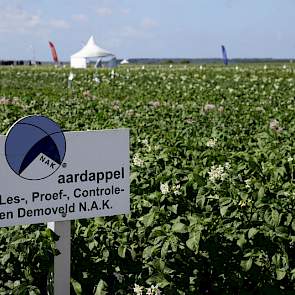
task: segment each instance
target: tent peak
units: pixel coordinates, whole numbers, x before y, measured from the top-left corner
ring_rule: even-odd
[[[86,68],[87,66],[87,59],[90,58],[96,58],[100,59],[104,57],[110,57],[115,58],[114,54],[100,47],[96,44],[93,36],[91,36],[88,41],[87,43],[82,49],[71,56],[71,66],[73,67],[82,68]]]
[[[96,45],[95,40],[93,36],[92,34],[87,43],[87,45]]]
[[[91,36],[88,41],[86,45],[79,51],[71,56],[74,57],[82,57],[87,58],[98,57],[115,56],[112,53],[100,47],[96,44],[93,36]]]

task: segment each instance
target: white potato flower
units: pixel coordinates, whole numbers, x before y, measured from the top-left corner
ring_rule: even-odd
[[[203,108],[204,111],[207,112],[215,109],[217,107],[213,104],[207,103]]]
[[[211,147],[211,148],[215,146],[217,143],[217,139],[213,138],[214,139],[209,139],[206,144],[207,147]]]
[[[220,180],[220,181],[224,181],[228,174],[225,171],[224,167],[220,165],[217,166],[213,165],[208,173],[209,175],[209,180],[214,183],[215,183]]]
[[[279,123],[276,119],[272,119],[269,124],[269,128],[274,131],[277,132],[281,132],[283,130]]]
[[[133,158],[133,163],[135,166],[142,167],[144,166],[144,161],[140,158],[139,154],[136,153]]]
[[[171,191],[172,191],[174,195],[180,195],[181,194],[180,189],[180,184],[174,184],[173,186],[172,184]]]
[[[160,189],[162,194],[165,195],[169,193],[169,186],[167,181],[166,183],[162,184],[161,182],[160,187]]]
[[[143,289],[143,287],[136,284],[135,283],[135,287],[133,289],[135,294],[138,295],[142,295]]]

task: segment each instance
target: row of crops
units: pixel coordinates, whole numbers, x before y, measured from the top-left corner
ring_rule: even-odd
[[[295,68],[292,64],[285,66],[277,64],[266,67],[255,65],[242,65],[237,67],[149,66],[144,68],[128,66],[113,70],[99,69],[73,72],[74,78],[70,84],[68,80],[70,69],[41,67],[31,68],[0,68],[0,127],[3,135],[16,120],[26,115],[41,114],[53,119],[65,130],[91,130],[126,127],[130,128],[131,198],[131,213],[127,215],[72,221],[72,294],[133,294],[157,293],[159,289],[164,294],[294,294],[295,286],[295,140]],[[51,288],[53,256],[57,254],[54,241],[58,238],[43,224],[0,228],[0,294],[45,294]],[[151,290],[152,285],[159,285]]]

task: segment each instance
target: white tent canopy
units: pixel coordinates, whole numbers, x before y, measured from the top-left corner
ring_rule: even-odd
[[[124,64],[129,64],[129,61],[126,59],[124,59],[119,63],[123,65]]]
[[[99,47],[100,46],[96,45],[95,41],[93,36],[91,36],[87,43],[82,49],[71,56],[71,67],[76,68],[86,68],[87,66],[87,59],[92,58],[96,58],[100,59],[104,57],[114,57],[114,55],[108,51]]]

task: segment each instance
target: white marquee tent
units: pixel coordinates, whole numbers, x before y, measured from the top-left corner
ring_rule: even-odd
[[[123,65],[125,64],[129,64],[129,61],[126,59],[124,59],[119,63]]]
[[[111,59],[110,64],[113,66],[115,58],[114,54],[113,54],[106,50],[101,48],[98,46],[96,44],[93,36],[91,36],[86,45],[79,51],[71,56],[71,67],[74,68],[86,68],[87,66],[87,60],[91,58],[97,58],[96,66],[100,64],[101,64],[101,59],[105,57],[110,57]]]

